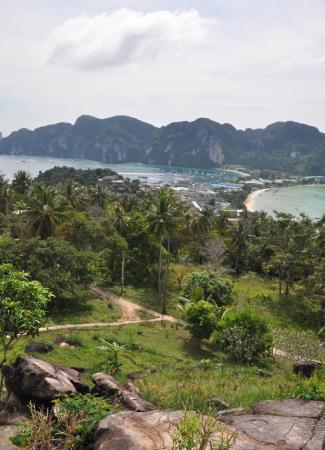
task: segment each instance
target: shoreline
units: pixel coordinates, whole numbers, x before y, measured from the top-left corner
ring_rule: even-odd
[[[248,212],[255,212],[254,203],[255,199],[263,192],[270,190],[270,188],[266,188],[264,189],[260,189],[253,191],[248,195],[244,201],[244,205],[246,208]]]

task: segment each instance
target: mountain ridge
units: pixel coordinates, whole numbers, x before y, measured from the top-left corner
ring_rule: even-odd
[[[64,122],[44,126],[31,130],[24,128],[14,132],[0,141],[0,154],[23,154],[37,156],[89,159],[109,163],[136,162],[202,168],[210,168],[233,164],[241,165],[250,168],[277,170],[306,175],[325,175],[325,134],[319,131],[316,127],[292,121],[282,122],[275,122],[263,128],[241,130],[228,123],[221,124],[210,119],[202,117],[192,121],[173,122],[160,128],[132,117],[123,115],[100,119],[92,116],[82,115],[72,124]]]

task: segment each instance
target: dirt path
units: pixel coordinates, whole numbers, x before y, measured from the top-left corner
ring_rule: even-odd
[[[168,315],[164,315],[134,303],[127,299],[105,290],[96,286],[91,286],[90,290],[94,294],[99,297],[107,299],[115,303],[120,308],[122,315],[119,321],[136,320],[141,320],[141,312],[145,314],[149,315],[157,319],[172,322],[179,322],[179,320],[173,317]]]
[[[164,321],[186,325],[184,321],[168,315],[164,315],[134,303],[127,299],[116,294],[93,285],[90,289],[91,292],[98,297],[106,299],[116,304],[120,308],[121,314],[121,318],[114,322],[100,322],[94,323],[72,324],[56,325],[40,329],[41,332],[71,329],[82,329],[101,328],[135,324],[152,323]],[[273,355],[289,359],[295,359],[292,355],[282,350],[273,347]],[[141,318],[141,313],[152,316],[148,319]]]
[[[41,328],[40,332],[70,329],[83,329],[100,328],[116,326],[158,322],[165,321],[184,324],[185,322],[168,315],[163,315],[155,311],[146,308],[132,302],[109,291],[106,291],[96,286],[91,286],[90,291],[98,297],[104,298],[116,304],[121,309],[121,318],[114,322],[98,322],[94,323],[72,324],[55,325],[47,328]],[[141,318],[141,312],[152,317],[148,319]]]

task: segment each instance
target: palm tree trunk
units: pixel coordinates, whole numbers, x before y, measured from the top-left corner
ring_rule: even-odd
[[[123,251],[122,257],[121,274],[121,290],[122,294],[124,294],[125,282],[125,255]]]
[[[162,313],[165,314],[167,313],[167,303],[168,283],[169,276],[170,260],[170,237],[168,234],[167,241],[167,249],[166,264],[164,278],[163,294],[162,309]]]
[[[157,287],[159,295],[161,292],[161,281],[162,263],[162,244],[160,241],[159,248],[159,255],[158,272]]]

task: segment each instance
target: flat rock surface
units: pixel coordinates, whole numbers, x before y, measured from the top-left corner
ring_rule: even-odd
[[[10,437],[17,433],[17,427],[13,426],[0,426],[0,449],[3,450],[19,450],[19,447],[13,445],[11,441],[10,442]]]
[[[136,412],[131,411],[116,414],[108,417],[101,421],[97,429],[96,438],[95,450],[147,450],[172,449],[172,438],[170,434],[173,427],[180,421],[181,413],[168,411]]]
[[[265,414],[281,416],[292,417],[302,417],[317,418],[321,416],[325,411],[325,403],[321,401],[306,401],[291,399],[293,400],[269,400],[261,402],[253,406],[252,409],[254,414]]]
[[[259,403],[252,408],[252,413],[241,414],[231,413],[220,416],[218,427],[224,427],[224,434],[237,433],[237,440],[230,450],[325,450],[325,416],[323,416],[325,409],[325,402],[309,402],[293,400],[286,400],[282,401],[267,401]],[[95,450],[171,450],[173,445],[172,435],[182,416],[182,412],[164,411],[157,411],[141,412],[129,411],[116,414],[102,420],[97,428]],[[221,435],[216,433],[216,439]]]

